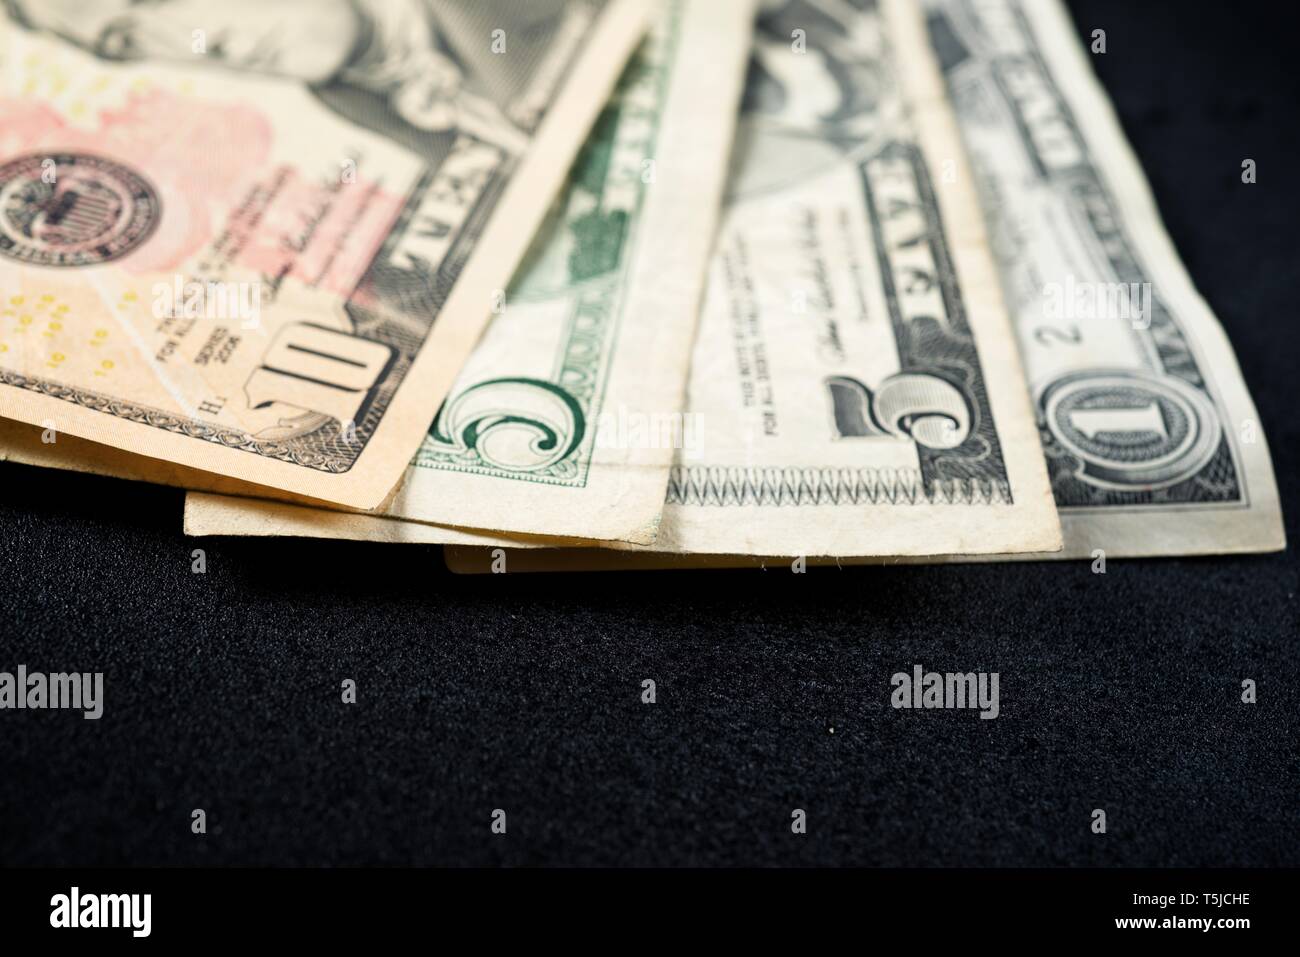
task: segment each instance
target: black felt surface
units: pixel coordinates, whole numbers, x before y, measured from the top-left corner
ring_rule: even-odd
[[[0,712],[0,861],[10,864],[340,864],[349,863],[784,864],[788,863],[1149,865],[1300,864],[1296,559],[1293,552],[1270,557],[1112,562],[1100,577],[1086,563],[588,576],[450,577],[436,548],[299,541],[186,540],[180,533],[180,492],[3,464],[0,669],[105,671],[106,715],[96,723],[62,712]],[[1291,541],[1297,541],[1297,270],[1300,266],[1296,115],[1300,93],[1288,20],[1268,8],[1110,1],[1073,4],[1081,35],[1105,27],[1109,52],[1095,59],[1191,274],[1230,333],[1271,444]],[[1001,718],[889,709],[889,675],[917,663],[936,670],[1001,672]],[[789,833],[791,808],[808,810],[808,835]],[[1240,704],[1240,679],[1258,681],[1259,704]],[[507,836],[489,834],[492,809],[508,810]],[[209,834],[190,834],[191,809],[207,810]],[[340,681],[358,681],[359,704],[340,704]],[[1090,833],[1090,811],[1107,809],[1108,834]],[[192,575],[190,550],[206,548],[208,574]],[[640,704],[640,681],[657,681],[658,704]],[[1240,162],[1257,160],[1258,184],[1240,183]]]

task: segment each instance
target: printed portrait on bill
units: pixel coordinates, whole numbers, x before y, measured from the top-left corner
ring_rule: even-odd
[[[869,141],[892,118],[881,115],[881,88],[889,79],[882,59],[881,30],[874,4],[861,0],[829,4],[808,0],[767,0],[759,6],[754,45],[745,89],[732,192],[734,196],[779,189],[837,165],[846,154],[866,155],[880,146]]]
[[[350,121],[383,134],[426,157],[446,154],[450,136],[465,133],[515,156],[523,150],[539,116],[526,103],[546,58],[557,53],[557,37],[593,19],[598,5],[551,0],[228,0],[216,4],[199,0],[0,0],[10,20],[25,28],[58,37],[104,59],[118,62],[164,60],[281,77],[302,82],[324,103]]]

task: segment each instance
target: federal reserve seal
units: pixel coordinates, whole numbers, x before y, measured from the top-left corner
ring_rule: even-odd
[[[37,266],[68,267],[95,265],[121,258],[139,246],[151,235],[159,220],[160,204],[156,191],[143,177],[118,162],[84,153],[32,153],[0,163],[0,255]]]
[[[1045,389],[1039,401],[1047,427],[1060,445],[1080,461],[1079,477],[1097,487],[1127,491],[1148,490],[1167,487],[1195,476],[1212,459],[1220,444],[1223,430],[1215,407],[1209,397],[1182,379],[1139,369],[1083,370],[1058,379]]]

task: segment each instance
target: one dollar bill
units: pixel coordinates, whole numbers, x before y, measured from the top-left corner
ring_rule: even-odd
[[[199,18],[178,5],[8,0],[0,19],[0,415],[35,427],[42,435],[87,440],[163,463],[154,473],[196,487],[250,489],[366,509],[380,505],[395,488],[646,25],[647,5],[636,0],[413,0],[397,3],[210,4]],[[114,472],[119,455],[89,464],[19,440],[0,454],[19,460]]]
[[[761,555],[936,555],[1049,550],[1059,547],[1059,530],[1013,338],[957,137],[914,4],[792,2],[764,6],[751,63],[736,159],[692,359],[686,414],[697,417],[694,439],[677,452],[654,552]],[[313,530],[289,509],[279,509],[273,525],[239,517],[237,507],[195,496],[187,508],[187,530],[202,533],[290,533],[462,542],[464,533],[430,528],[402,530],[372,520],[351,518],[327,532]]]
[[[1090,556],[1096,550],[1119,556],[1271,551],[1285,546],[1279,502],[1267,442],[1225,331],[1190,280],[1165,230],[1143,174],[1060,0],[927,0],[928,25],[978,183],[1039,422],[1068,557]]]

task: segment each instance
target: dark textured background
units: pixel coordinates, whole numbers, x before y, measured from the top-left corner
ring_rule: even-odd
[[[1104,577],[1082,563],[603,576],[449,576],[437,548],[330,542],[206,540],[208,574],[192,575],[178,491],[2,464],[0,669],[105,671],[106,713],[97,723],[63,712],[0,712],[0,862],[24,864],[749,863],[1169,865],[1300,864],[1296,554],[1226,559],[1111,561]],[[1073,3],[1080,34],[1105,27],[1110,51],[1093,60],[1120,113],[1188,269],[1229,332],[1270,441],[1292,543],[1297,534],[1297,272],[1300,262],[1296,116],[1300,90],[1287,5],[1105,2]],[[991,722],[967,713],[891,711],[888,676],[919,662],[932,669],[1000,671],[1002,717]],[[508,809],[509,835],[492,838],[487,823],[493,807]],[[1110,833],[1095,837],[1088,829],[1092,807],[1107,808]],[[808,809],[809,834],[789,834],[790,808]],[[190,809],[207,809],[209,834],[190,834]],[[1259,704],[1239,703],[1241,678],[1258,681]],[[340,704],[342,678],[359,681],[360,703]],[[659,704],[639,704],[642,678],[658,681]],[[1258,184],[1240,183],[1241,160],[1258,161]]]

